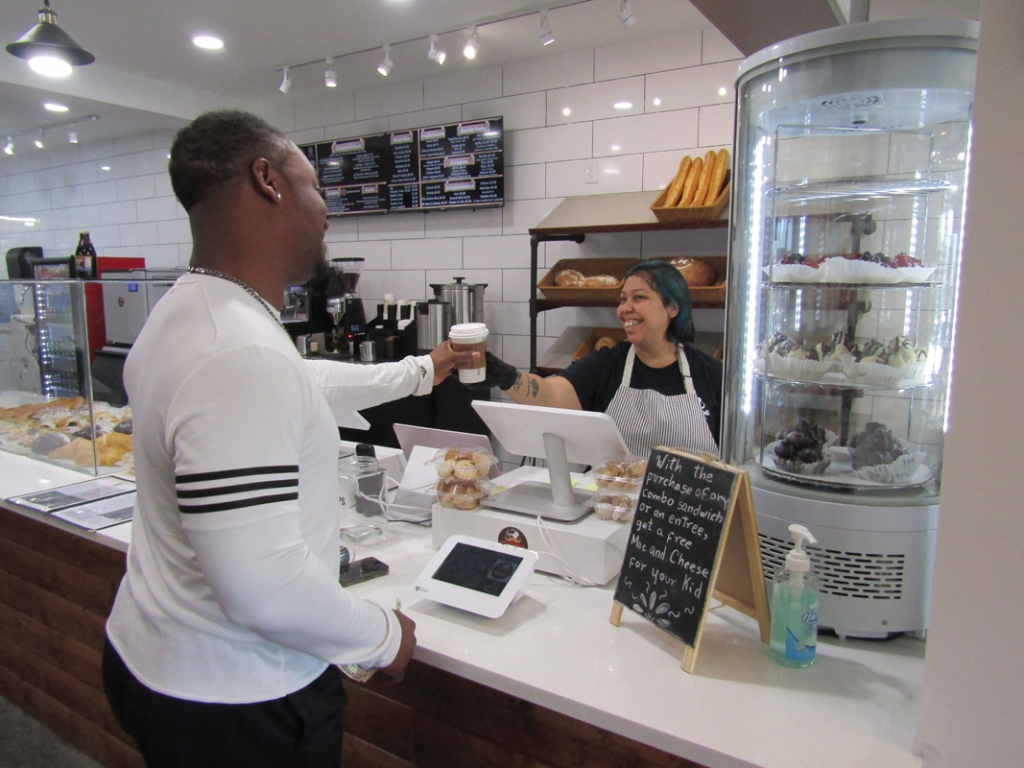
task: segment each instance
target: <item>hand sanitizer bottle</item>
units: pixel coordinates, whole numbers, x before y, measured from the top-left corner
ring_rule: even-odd
[[[788,527],[796,545],[787,555],[785,568],[780,570],[774,578],[771,617],[771,634],[769,652],[772,659],[781,665],[800,668],[809,666],[815,661],[819,600],[819,583],[816,575],[810,568],[810,558],[803,548],[805,542],[816,544],[816,540],[803,525],[793,524]]]

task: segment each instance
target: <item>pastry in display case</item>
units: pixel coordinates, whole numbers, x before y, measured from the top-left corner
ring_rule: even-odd
[[[788,547],[788,525],[796,522],[809,528],[820,542],[810,550],[823,579],[819,623],[843,636],[884,637],[894,632],[925,632],[939,503],[968,162],[977,29],[972,22],[915,20],[856,24],[794,38],[746,59],[739,74],[726,349],[723,458],[750,471],[766,575],[782,566]]]
[[[123,391],[122,368],[128,347],[107,354],[89,353],[88,318],[95,313],[103,314],[102,291],[85,291],[88,282],[73,280],[0,281],[0,450],[92,474],[134,474],[132,414]]]

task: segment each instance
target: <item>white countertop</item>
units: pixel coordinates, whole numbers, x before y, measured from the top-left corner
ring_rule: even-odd
[[[374,555],[390,565],[390,575],[350,588],[357,594],[391,608],[400,597],[405,612],[417,622],[417,660],[713,768],[760,766],[767,768],[907,768],[921,766],[911,751],[920,713],[925,643],[910,637],[882,642],[819,637],[818,660],[810,669],[794,670],[774,665],[760,641],[755,621],[726,607],[709,614],[694,675],[680,670],[680,644],[628,609],[618,629],[609,623],[614,583],[600,588],[576,588],[545,574],[535,574],[528,594],[498,619],[489,620],[416,597],[411,585],[433,555],[429,529],[393,522],[384,536],[354,547],[356,557]],[[0,493],[5,497],[86,479],[85,475],[5,453],[0,464]],[[506,485],[532,478],[545,470],[524,468],[502,477]],[[107,537],[127,542],[130,523],[100,532]]]

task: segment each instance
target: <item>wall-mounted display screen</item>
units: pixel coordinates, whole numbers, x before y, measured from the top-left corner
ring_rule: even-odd
[[[443,125],[356,137],[299,146],[317,171],[319,184],[324,191],[329,216],[474,207],[502,206],[504,202],[503,117],[495,117]]]

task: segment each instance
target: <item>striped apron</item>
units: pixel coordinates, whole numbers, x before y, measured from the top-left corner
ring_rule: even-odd
[[[647,389],[634,389],[630,387],[636,348],[629,349],[621,384],[606,410],[616,424],[629,450],[636,456],[648,457],[652,449],[659,445],[718,455],[719,449],[706,421],[707,408],[695,391],[683,347],[678,345],[678,362],[684,380],[685,394],[669,396]]]

